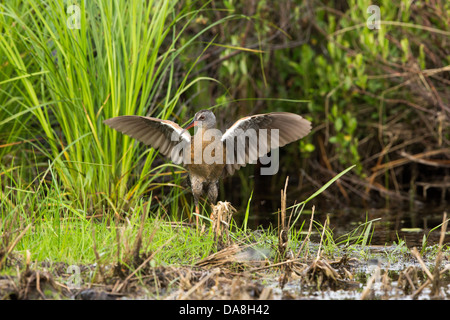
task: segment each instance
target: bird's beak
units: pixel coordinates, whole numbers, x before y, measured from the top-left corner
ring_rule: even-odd
[[[193,127],[198,125],[198,122],[194,120],[188,124],[184,129],[185,130],[187,130]]]
[[[192,121],[182,130],[181,135],[182,135],[189,129],[195,126],[197,126],[197,121],[194,120]]]

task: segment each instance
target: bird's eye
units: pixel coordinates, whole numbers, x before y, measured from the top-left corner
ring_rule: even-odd
[[[199,119],[200,120],[204,120],[206,118],[204,116],[200,116]]]

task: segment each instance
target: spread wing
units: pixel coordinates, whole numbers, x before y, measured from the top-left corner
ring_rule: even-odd
[[[224,133],[222,137],[225,147],[227,159],[226,164],[226,169],[229,174],[233,174],[235,170],[237,170],[249,163],[256,163],[257,159],[269,153],[271,149],[275,149],[302,138],[310,132],[311,128],[311,122],[296,114],[285,112],[275,112],[273,113],[262,114],[245,117],[239,120]],[[278,132],[273,130],[278,128]]]
[[[105,124],[118,131],[142,142],[147,145],[157,150],[162,154],[169,157],[175,163],[179,164],[183,162],[184,150],[190,150],[190,148],[184,148],[190,144],[191,136],[187,130],[183,130],[179,125],[174,122],[150,117],[138,116],[118,116],[120,117],[111,118],[104,121]]]

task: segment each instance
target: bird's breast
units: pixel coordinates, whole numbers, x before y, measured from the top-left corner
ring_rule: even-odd
[[[226,157],[223,143],[221,140],[221,133],[214,134],[214,133],[208,135],[208,133],[203,131],[201,132],[197,132],[191,140],[191,145],[190,164],[187,166],[190,174],[203,177],[208,180],[217,180],[221,175],[225,166],[225,161]]]

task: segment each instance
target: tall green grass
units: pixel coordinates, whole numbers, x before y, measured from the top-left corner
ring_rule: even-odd
[[[188,67],[186,76],[176,86],[173,79],[178,56],[208,29],[233,16],[214,23],[188,38],[182,38],[188,27],[203,8],[194,10],[187,6],[179,7],[176,1],[119,1],[115,0],[81,1],[77,4],[79,9],[79,28],[68,28],[73,24],[76,12],[70,11],[65,1],[10,1],[0,5],[0,56],[5,57],[1,62],[9,67],[2,68],[0,82],[7,85],[8,91],[0,90],[1,109],[9,111],[1,112],[0,123],[4,129],[7,124],[12,135],[3,139],[7,142],[22,135],[16,128],[27,129],[27,123],[36,123],[38,128],[32,134],[37,134],[42,138],[29,143],[50,161],[54,169],[54,178],[59,180],[68,196],[95,211],[110,208],[116,213],[150,189],[154,186],[159,173],[173,165],[167,164],[152,169],[156,154],[153,149],[147,149],[144,153],[135,141],[110,129],[103,124],[104,119],[128,114],[149,115],[165,119],[176,116],[182,118],[186,110],[177,106],[180,97],[192,84],[209,78],[195,78],[188,82],[187,78],[196,60]],[[16,116],[21,111],[24,117]]]
[[[170,250],[164,250],[154,257],[154,264],[189,264],[205,257],[213,245],[213,238],[204,236],[193,229],[180,227],[178,222],[172,223],[171,216],[167,217],[164,207],[160,205],[152,206],[152,200],[139,199],[126,216],[105,216],[101,214],[92,214],[87,204],[79,200],[68,197],[63,185],[55,176],[56,172],[50,163],[47,173],[40,174],[38,180],[47,175],[51,178],[48,183],[43,183],[30,190],[28,183],[13,171],[4,171],[8,184],[4,183],[3,198],[0,204],[0,270],[11,261],[18,259],[24,261],[28,254],[32,261],[63,262],[70,264],[90,264],[96,262],[104,264],[115,262],[122,264],[129,264],[132,251],[135,247],[136,239],[140,238],[142,243],[139,255],[155,252],[164,245],[170,246]]]

